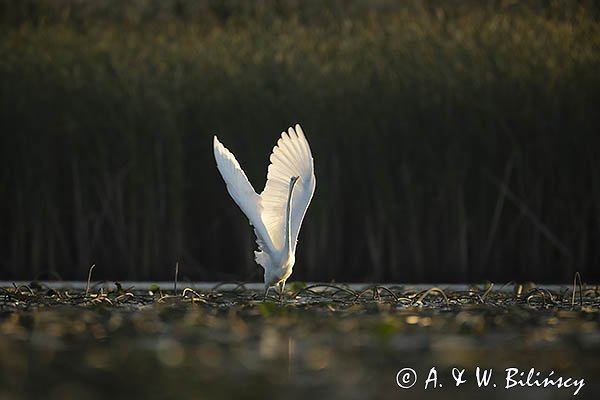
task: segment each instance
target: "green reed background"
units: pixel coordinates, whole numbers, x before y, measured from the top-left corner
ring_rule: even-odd
[[[84,280],[90,265],[96,263],[95,277],[111,279],[169,279],[178,260],[182,276],[192,279],[260,279],[260,268],[252,262],[253,234],[242,214],[229,197],[211,155],[214,133],[234,152],[257,190],[264,186],[268,156],[281,130],[300,121],[313,148],[318,188],[301,234],[294,279],[312,280],[451,281],[504,280],[568,281],[577,270],[589,279],[600,279],[600,10],[593,2],[413,1],[152,1],[0,1],[0,279],[57,277]]]

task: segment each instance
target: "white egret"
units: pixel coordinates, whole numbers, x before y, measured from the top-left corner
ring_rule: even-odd
[[[302,222],[315,190],[316,180],[314,173],[314,164],[311,150],[301,127],[297,124],[294,130],[291,126],[287,132],[283,132],[271,154],[265,187],[261,194],[257,194],[235,157],[215,136],[213,142],[214,154],[218,168],[226,184],[228,192],[249,220],[254,229],[257,239],[258,251],[255,251],[255,261],[264,268],[265,298],[270,287],[278,286],[282,295],[287,280],[291,274],[295,261],[295,253],[298,236]]]

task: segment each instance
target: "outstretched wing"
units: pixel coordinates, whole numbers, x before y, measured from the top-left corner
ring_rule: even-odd
[[[269,234],[273,244],[278,249],[282,249],[284,244],[285,220],[285,210],[291,177],[296,175],[300,177],[295,187],[292,198],[291,231],[292,251],[295,251],[296,243],[302,222],[313,195],[316,183],[312,153],[301,127],[297,124],[294,129],[290,127],[288,132],[283,132],[270,157],[270,164],[268,168],[267,181],[264,189],[260,196],[262,207],[262,220]]]
[[[215,159],[219,170],[226,184],[227,189],[230,195],[246,216],[254,227],[257,238],[257,244],[261,250],[266,250],[265,246],[269,249],[273,249],[273,243],[261,217],[262,209],[261,202],[261,198],[256,192],[233,154],[214,136],[213,146]]]

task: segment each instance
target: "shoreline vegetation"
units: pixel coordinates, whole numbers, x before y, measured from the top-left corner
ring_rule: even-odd
[[[97,263],[96,279],[170,279],[174,263],[180,262],[182,276],[192,280],[257,280],[261,271],[252,258],[253,232],[222,186],[210,149],[213,133],[228,141],[259,192],[265,181],[264,166],[278,132],[300,121],[313,148],[318,186],[299,239],[298,260],[292,279],[312,280],[424,282],[505,281],[567,282],[578,270],[587,282],[600,280],[600,113],[600,10],[594,2],[490,1],[457,2],[425,1],[308,1],[239,2],[235,1],[2,1],[0,5],[0,270],[1,279],[85,279],[90,264]]]
[[[417,290],[391,286],[372,286],[356,291],[341,285],[287,286],[285,302],[271,295],[265,302],[261,291],[240,287],[191,290],[182,285],[178,293],[162,288],[139,290],[121,286],[69,290],[35,285],[0,287],[0,395],[1,399],[130,398],[145,397],[163,399],[185,397],[226,399],[233,398],[277,398],[283,391],[289,399],[305,399],[309,396],[332,399],[396,399],[401,392],[424,399],[451,398],[475,398],[484,391],[489,399],[505,399],[507,395],[553,397],[571,395],[576,388],[529,387],[528,370],[535,379],[570,377],[585,384],[579,395],[592,399],[598,392],[599,319],[600,293],[597,287],[578,288],[578,295],[573,297],[570,290],[551,290],[535,287],[506,292],[499,287],[473,287],[467,290]],[[394,376],[409,367],[418,373],[418,384],[408,392],[397,387]],[[493,372],[497,389],[478,388],[474,376],[477,367]],[[424,383],[433,366],[444,388],[424,390]],[[464,384],[456,388],[452,378],[455,367],[466,371]],[[515,376],[515,368],[525,374]]]

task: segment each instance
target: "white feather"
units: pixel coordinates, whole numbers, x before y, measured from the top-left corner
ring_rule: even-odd
[[[225,148],[215,135],[213,143],[214,155],[217,163],[217,167],[221,174],[226,184],[227,189],[230,195],[249,220],[250,224],[254,226],[255,233],[257,237],[257,243],[261,250],[267,249],[271,250],[274,248],[267,230],[264,225],[261,217],[262,211],[261,200],[259,195],[255,191],[249,180],[232,153],[226,147]]]
[[[300,178],[294,190],[292,201],[291,238],[294,252],[303,219],[314,193],[316,182],[314,171],[313,159],[310,148],[300,125],[296,125],[296,130],[289,128],[288,132],[283,132],[270,157],[271,163],[268,168],[267,181],[264,189],[260,196],[263,207],[262,214],[262,219],[276,248],[281,249],[284,244],[284,226],[285,208],[287,200],[290,177],[299,176]]]

